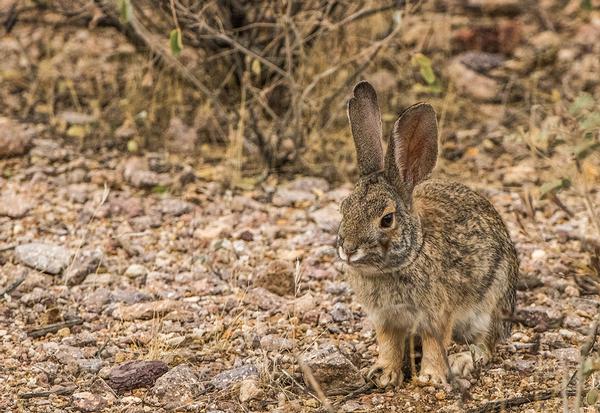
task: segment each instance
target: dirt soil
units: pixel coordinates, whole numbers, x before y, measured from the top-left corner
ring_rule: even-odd
[[[338,203],[351,190],[349,185],[333,187],[321,178],[300,177],[288,182],[266,181],[261,188],[248,192],[224,190],[219,184],[197,180],[186,184],[186,160],[151,155],[146,170],[139,157],[126,159],[118,152],[82,153],[39,138],[28,156],[0,161],[0,165],[11,177],[2,179],[1,257],[0,285],[7,287],[21,278],[23,282],[3,296],[0,323],[3,368],[0,378],[2,411],[94,411],[90,403],[105,411],[166,411],[177,407],[197,411],[319,411],[319,402],[308,393],[297,359],[333,345],[347,362],[338,366],[344,375],[354,374],[353,364],[364,373],[377,356],[374,332],[346,282],[334,248]],[[589,226],[586,208],[576,196],[563,196],[564,210],[547,201],[535,205],[535,220],[526,219],[528,206],[516,191],[480,182],[470,182],[487,194],[504,217],[521,256],[521,275],[514,332],[508,341],[500,345],[492,363],[462,392],[417,387],[409,382],[396,391],[366,392],[340,404],[341,411],[461,411],[491,401],[559,387],[578,367],[581,346],[597,313],[598,291],[578,279],[589,277],[589,256],[578,234]],[[177,381],[163,394],[154,387],[116,394],[107,386],[112,368],[128,360],[163,360],[169,367],[188,366],[179,380],[195,384],[175,400],[171,396],[184,385]],[[148,179],[164,179],[181,188],[175,193],[152,193],[138,187],[139,174]],[[23,246],[34,241],[43,252],[53,247],[62,250],[32,264]],[[559,411],[560,399],[528,404],[529,411]],[[34,338],[36,328],[71,320],[81,321]],[[71,392],[23,399],[23,394],[62,389]],[[240,403],[240,381],[257,393]],[[360,386],[362,378],[358,375],[349,388]],[[335,404],[343,396],[329,398]]]

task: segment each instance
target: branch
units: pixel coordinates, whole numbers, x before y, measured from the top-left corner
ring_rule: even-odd
[[[75,319],[65,320],[67,321],[47,325],[43,327],[31,329],[28,333],[29,336],[35,338],[44,336],[47,334],[56,332],[63,328],[83,324],[83,319],[79,318],[73,318]]]
[[[29,399],[36,398],[47,397],[51,395],[70,395],[77,389],[76,385],[71,387],[64,387],[53,390],[35,392],[31,392],[18,394],[18,399]]]

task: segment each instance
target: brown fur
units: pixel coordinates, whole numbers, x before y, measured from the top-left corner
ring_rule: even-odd
[[[462,184],[426,179],[434,165],[437,151],[437,131],[433,109],[424,104],[415,106],[409,122],[403,122],[406,111],[396,125],[410,125],[409,131],[394,131],[391,146],[397,152],[386,159],[396,159],[394,163],[386,162],[384,171],[375,171],[361,176],[352,194],[341,203],[342,219],[338,235],[338,250],[349,263],[347,274],[358,299],[374,322],[380,349],[379,359],[369,374],[380,374],[376,381],[383,386],[400,383],[405,338],[411,335],[420,335],[423,345],[420,379],[436,384],[446,383],[451,368],[467,375],[472,365],[465,365],[465,358],[450,356],[450,367],[446,351],[451,339],[477,345],[481,351],[483,362],[487,361],[498,340],[510,333],[510,322],[503,320],[514,311],[515,290],[518,274],[518,262],[515,249],[502,219],[489,201]],[[389,228],[380,227],[381,217],[395,210],[393,225]]]
[[[370,84],[366,82],[359,82],[354,89],[354,97],[349,100],[348,105],[348,116],[352,129],[361,174],[367,174],[381,170],[383,167],[383,151],[381,142],[382,136],[382,126],[376,92]]]

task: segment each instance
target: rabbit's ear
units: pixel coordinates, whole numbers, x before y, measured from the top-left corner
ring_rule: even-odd
[[[362,81],[356,85],[353,92],[354,96],[348,101],[348,115],[357,154],[357,158],[360,175],[363,176],[382,170],[384,165],[382,143],[382,126],[380,113],[375,90],[368,82]]]
[[[435,111],[430,104],[420,103],[412,106],[404,111],[394,125],[393,132],[387,150],[385,162],[385,171],[390,182],[400,189],[406,201],[410,203],[412,192],[415,186],[429,175],[435,166],[437,158],[437,124]]]

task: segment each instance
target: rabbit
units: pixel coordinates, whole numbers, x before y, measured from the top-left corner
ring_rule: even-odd
[[[416,379],[419,384],[447,387],[454,377],[469,377],[477,366],[486,364],[492,356],[496,343],[510,334],[519,270],[517,253],[503,220],[488,200],[462,184],[428,178],[437,161],[437,124],[435,111],[430,104],[419,103],[409,107],[396,119],[384,158],[382,143],[382,123],[375,90],[368,82],[362,81],[356,85],[347,107],[348,115],[357,156],[359,178],[351,194],[340,203],[341,220],[336,240],[338,257],[345,262],[346,274],[357,299],[361,303],[374,326],[379,352],[378,360],[366,375],[380,387],[400,385],[403,379],[402,371],[408,336],[420,338],[422,345],[421,367]],[[447,350],[452,340],[470,345],[471,350],[447,356]]]

